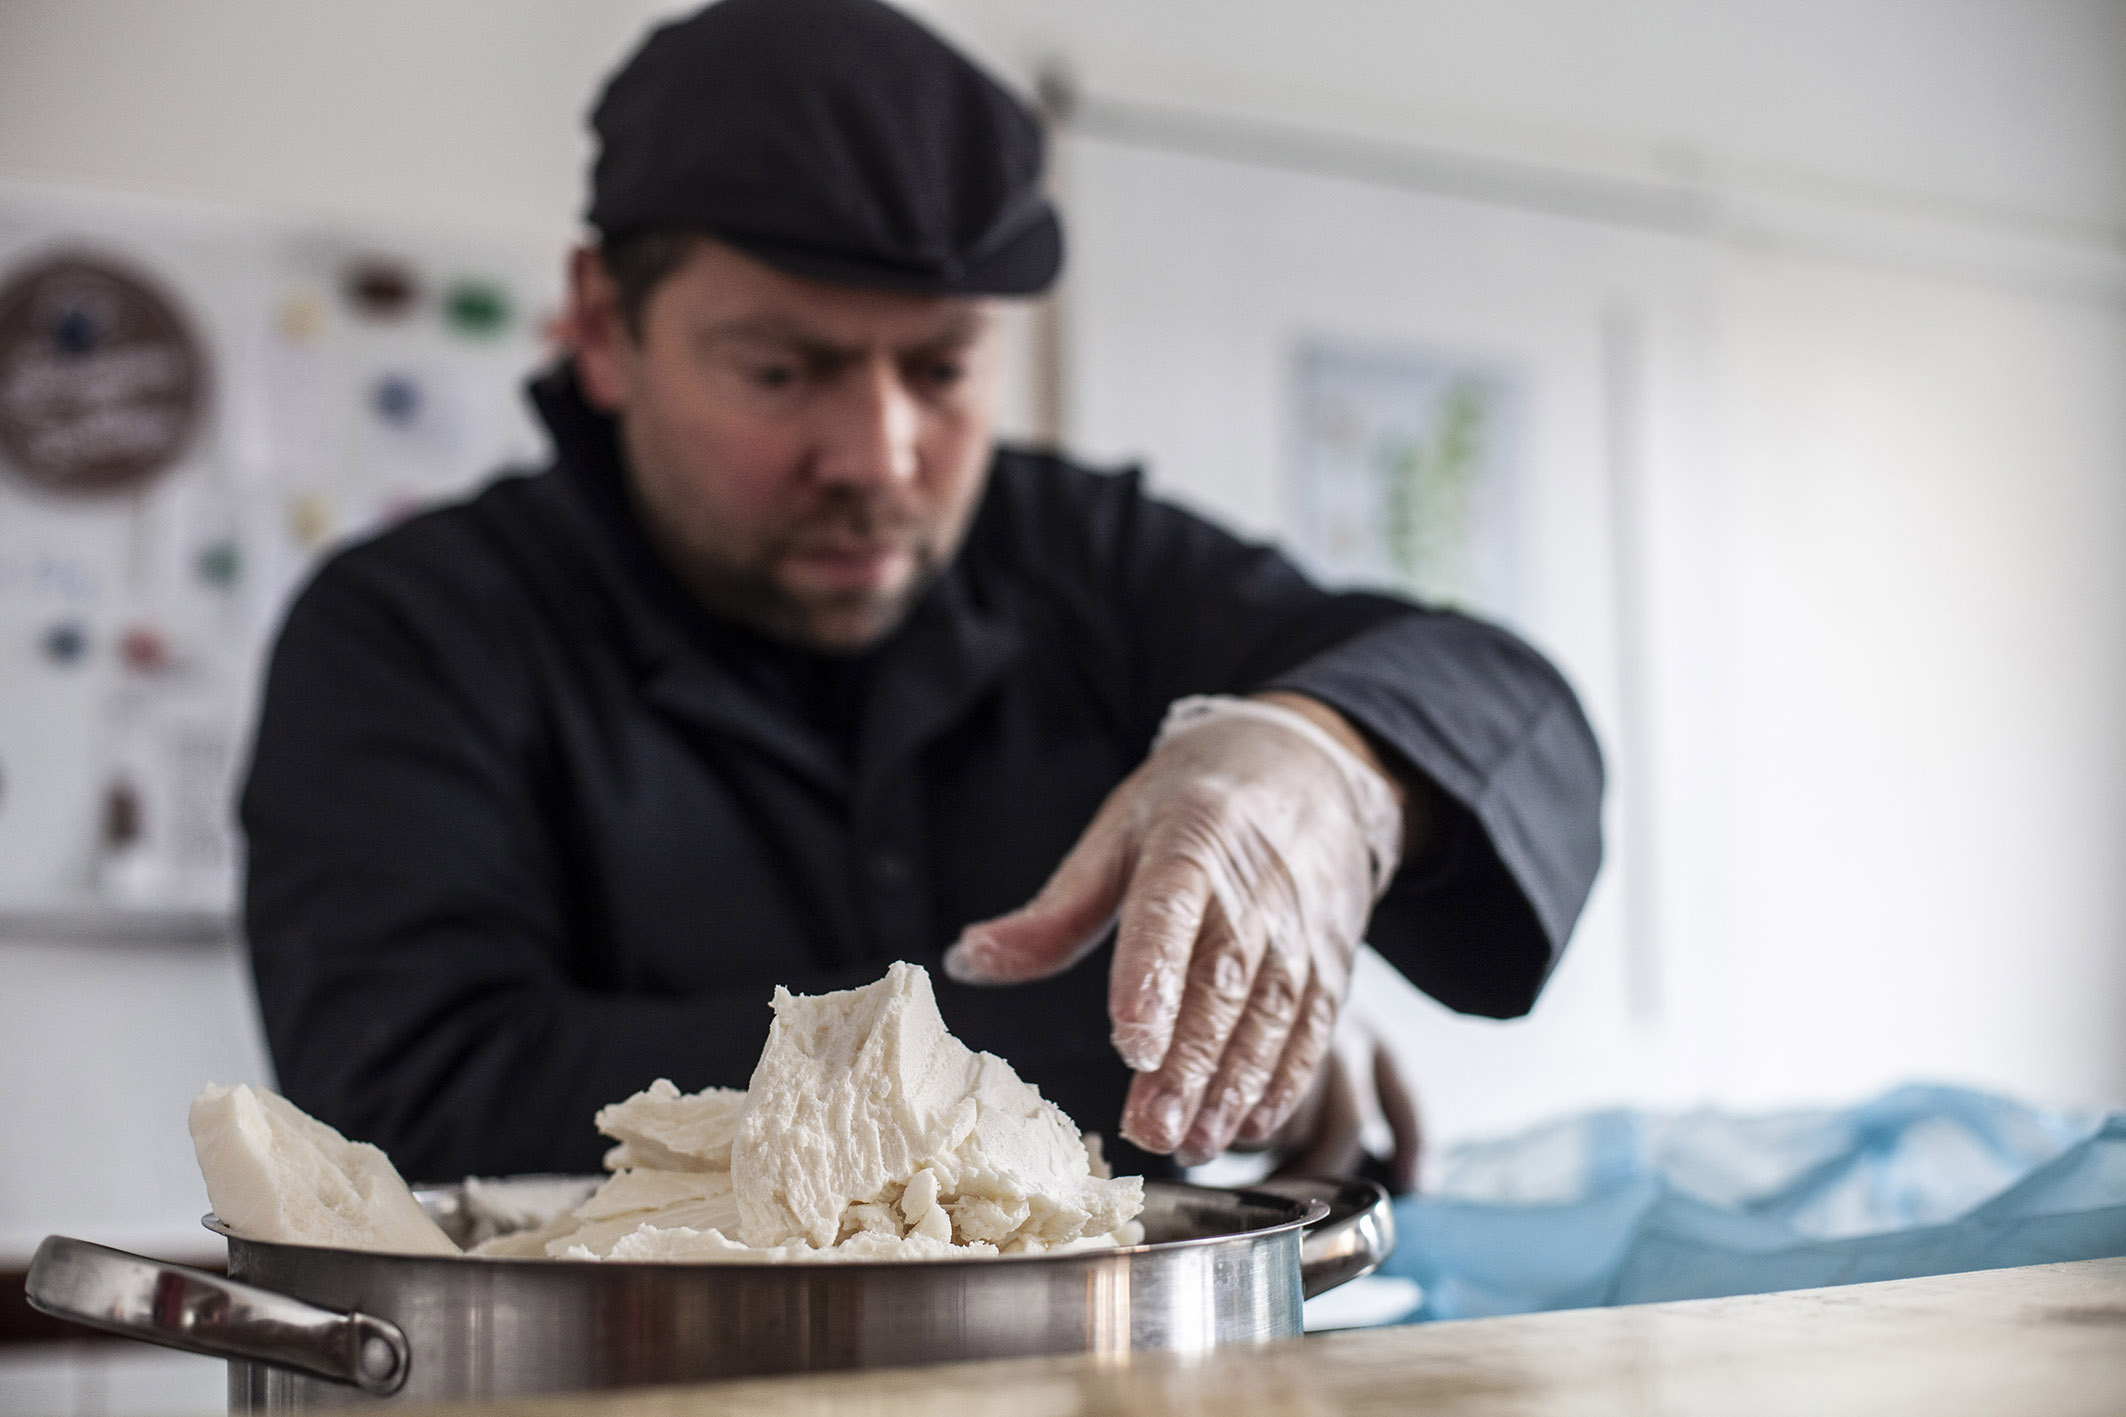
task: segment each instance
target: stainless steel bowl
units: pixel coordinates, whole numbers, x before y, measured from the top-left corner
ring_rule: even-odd
[[[776,1264],[675,1264],[402,1256],[245,1240],[206,1220],[229,1243],[229,1278],[53,1235],[40,1246],[25,1288],[37,1309],[97,1328],[229,1360],[231,1411],[293,1411],[371,1401],[432,1401],[562,1392],[751,1375],[1072,1352],[1193,1351],[1299,1335],[1302,1300],[1372,1269],[1394,1245],[1386,1195],[1368,1182],[1283,1180],[1235,1191],[1156,1181],[1146,1185],[1145,1244],[1076,1253],[951,1261]],[[448,1223],[464,1211],[460,1187],[423,1191],[423,1203]]]

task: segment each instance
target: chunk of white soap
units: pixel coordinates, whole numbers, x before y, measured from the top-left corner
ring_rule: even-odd
[[[538,1225],[485,1240],[471,1252],[482,1257],[731,1263],[967,1258],[1135,1243],[1142,1179],[1112,1179],[1068,1118],[995,1056],[970,1050],[947,1032],[923,969],[897,963],[872,986],[808,998],[777,990],[770,1036],[747,1091],[713,1088],[687,1095],[666,1079],[596,1114],[598,1129],[618,1143],[605,1158],[614,1175],[587,1198]],[[376,1147],[352,1143],[269,1092],[211,1087],[193,1104],[192,1129],[217,1215],[245,1237],[418,1253],[456,1253]]]
[[[946,1030],[924,969],[896,962],[882,981],[861,988],[806,998],[777,989],[769,1039],[754,1071],[732,1148],[732,1171],[743,1242],[759,1249],[799,1242],[823,1249],[860,1234],[995,1246],[1004,1253],[1044,1250],[1120,1229],[1142,1209],[1141,1178],[1098,1178],[1076,1126],[997,1056],[970,1051]]]
[[[682,1094],[670,1080],[659,1078],[644,1091],[598,1110],[593,1121],[600,1132],[622,1143],[604,1158],[609,1170],[639,1167],[665,1171],[729,1171],[732,1140],[748,1095],[741,1089],[710,1088],[694,1094]]]
[[[547,1241],[545,1253],[561,1258],[581,1248],[595,1258],[613,1257],[616,1244],[644,1228],[704,1231],[720,1235],[737,1229],[738,1219],[730,1172],[681,1172],[634,1169],[617,1174],[573,1212],[580,1223],[574,1231]]]
[[[427,1215],[383,1152],[371,1144],[352,1142],[270,1091],[245,1086],[209,1086],[191,1103],[189,1126],[214,1215],[234,1232],[247,1239],[412,1254],[458,1255],[460,1250]]]

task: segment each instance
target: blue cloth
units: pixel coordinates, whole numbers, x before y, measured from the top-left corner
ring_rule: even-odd
[[[1399,1246],[1382,1271],[1418,1281],[1426,1296],[1413,1321],[1764,1292],[2126,1254],[2126,1113],[2083,1117],[1956,1088],[1911,1085],[1854,1108],[1753,1117],[1707,1112],[1670,1117],[1620,1111],[1598,1113],[1447,1153],[1435,1191],[1397,1203]]]

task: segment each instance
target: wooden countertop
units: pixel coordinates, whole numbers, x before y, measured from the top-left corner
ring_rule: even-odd
[[[1206,1361],[1143,1355],[1121,1361],[1071,1357],[772,1379],[431,1409],[435,1417],[555,1417],[563,1411],[599,1417],[721,1417],[739,1413],[789,1417],[928,1417],[1027,1417],[1385,1413],[1427,1412],[1462,1417],[1541,1413],[1548,1417],[1769,1414],[1959,1417],[2118,1417],[2126,1412],[2126,1258],[1736,1298],[1577,1311],[1326,1335],[1222,1353]]]

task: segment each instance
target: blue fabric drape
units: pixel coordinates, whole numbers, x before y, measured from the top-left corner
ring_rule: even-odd
[[[1709,1112],[1670,1118],[1631,1112],[1597,1113],[1448,1153],[1436,1192],[1398,1203],[1399,1247],[1382,1272],[1418,1281],[1426,1296],[1412,1321],[1775,1291],[2126,1254],[2126,1113],[2083,1117],[1948,1086],[1909,1086],[1850,1109],[1750,1118]]]

